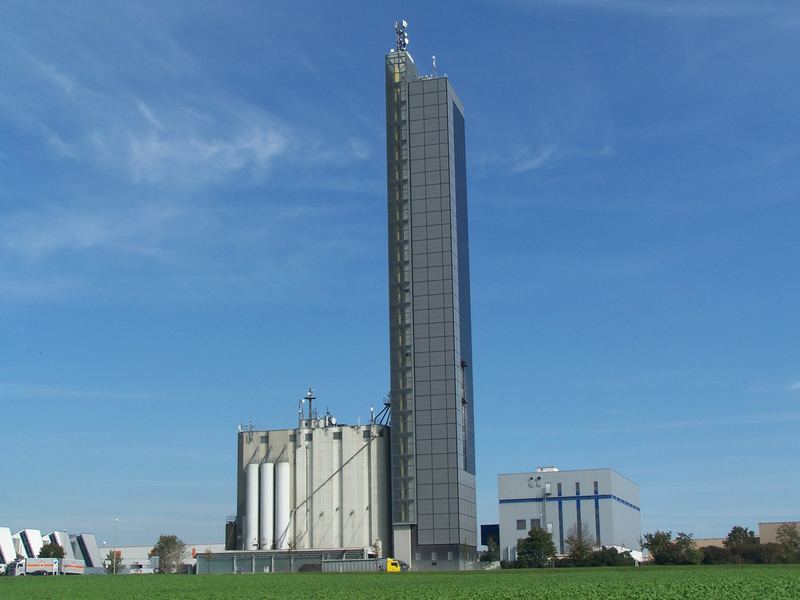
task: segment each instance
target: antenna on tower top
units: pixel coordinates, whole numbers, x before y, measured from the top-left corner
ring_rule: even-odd
[[[312,404],[316,397],[313,388],[309,387],[308,391],[303,399],[308,402],[308,410],[309,426],[311,420],[315,417],[312,411]]]
[[[436,59],[436,55],[432,56],[432,62],[433,74],[435,78],[438,75],[437,70]]]
[[[406,50],[407,45],[409,44],[409,40],[408,36],[406,32],[408,25],[407,21],[401,20],[394,23],[394,28],[397,36],[396,43],[396,48],[398,52],[402,52]]]

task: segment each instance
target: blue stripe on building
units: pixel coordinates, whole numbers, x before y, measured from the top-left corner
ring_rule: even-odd
[[[581,495],[553,497],[547,498],[548,502],[562,501],[571,500],[578,502],[581,500],[614,500],[628,507],[640,512],[640,508],[637,506],[617,496],[610,494],[600,494],[596,495]],[[499,504],[524,503],[538,503],[546,500],[543,498],[538,497],[536,498],[520,498],[500,499]]]

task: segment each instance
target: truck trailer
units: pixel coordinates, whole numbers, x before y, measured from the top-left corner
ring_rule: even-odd
[[[392,558],[371,558],[367,559],[358,559],[322,560],[322,572],[334,573],[351,572],[376,572],[398,573],[402,571],[407,571],[409,567],[405,562]]]
[[[25,558],[13,562],[7,565],[6,572],[6,576],[49,575],[82,575],[85,571],[85,562],[81,560],[71,559],[43,558]]]

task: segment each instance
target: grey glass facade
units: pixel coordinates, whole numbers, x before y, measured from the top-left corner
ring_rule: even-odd
[[[465,124],[461,103],[447,77],[420,77],[409,54],[404,51],[386,54],[387,141],[392,449],[392,510],[396,557],[406,551],[416,568],[462,567],[474,558],[477,541],[475,501],[475,467],[465,142]]]

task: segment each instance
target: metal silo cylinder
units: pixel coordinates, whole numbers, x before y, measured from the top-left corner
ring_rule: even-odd
[[[262,463],[260,467],[260,480],[261,492],[260,513],[261,517],[260,524],[260,549],[265,550],[273,549],[274,539],[274,463]]]
[[[259,496],[259,464],[252,463],[247,465],[246,472],[246,490],[245,523],[244,550],[254,550],[258,548],[259,508],[258,504]]]
[[[289,545],[290,505],[290,464],[287,462],[281,462],[276,464],[275,471],[275,529],[276,547],[281,550],[288,549]]]

